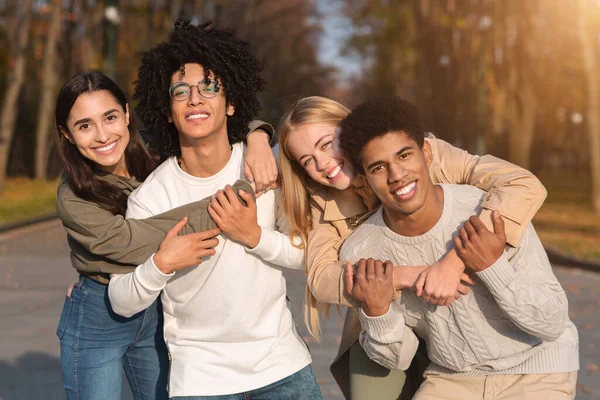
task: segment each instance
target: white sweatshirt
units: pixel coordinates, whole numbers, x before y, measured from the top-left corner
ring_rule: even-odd
[[[270,191],[257,198],[257,215],[262,234],[259,244],[252,250],[220,234],[215,256],[205,258],[200,265],[169,275],[161,273],[150,258],[132,273],[112,276],[109,287],[109,297],[115,312],[124,316],[130,316],[148,307],[161,292],[164,316],[164,335],[171,357],[169,384],[169,396],[199,396],[232,394],[260,388],[284,378],[300,370],[311,362],[310,354],[296,329],[286,297],[286,283],[280,267],[301,269],[303,261],[303,251],[292,246],[288,236],[277,230],[282,224],[275,191]],[[146,218],[211,195],[228,184],[232,184],[242,176],[244,147],[235,143],[229,164],[212,177],[198,178],[183,172],[173,157],[161,164],[129,198],[127,218]]]

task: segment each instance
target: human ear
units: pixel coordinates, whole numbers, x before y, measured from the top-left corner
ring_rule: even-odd
[[[232,116],[233,115],[235,111],[235,107],[233,105],[229,104],[227,107],[226,113],[228,116]]]
[[[74,144],[74,141],[69,133],[61,126],[58,127],[60,128],[58,128],[61,133],[71,144]]]
[[[125,113],[126,125],[129,126],[130,120],[129,106],[130,105],[126,104],[125,109]]]
[[[422,149],[424,154],[425,160],[428,167],[432,164],[433,160],[433,158],[432,149],[430,144],[426,139],[424,143]]]
[[[172,115],[168,115],[168,118],[167,116],[168,123],[173,123],[173,120]]]

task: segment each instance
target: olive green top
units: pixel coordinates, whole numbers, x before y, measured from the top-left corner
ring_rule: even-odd
[[[122,274],[130,272],[137,266],[144,263],[148,257],[155,253],[166,234],[178,221],[187,216],[189,219],[187,224],[179,234],[184,234],[202,231],[215,226],[207,211],[208,200],[206,199],[185,205],[147,219],[126,219],[120,215],[115,215],[95,203],[82,199],[75,194],[64,177],[58,182],[56,210],[67,232],[67,240],[71,250],[70,257],[73,267],[81,274],[89,277],[102,284],[108,284],[111,274]],[[130,179],[110,174],[98,173],[98,178],[106,180],[120,189],[128,196],[142,183],[134,178]],[[261,121],[252,121],[249,125],[249,133],[259,128],[266,131],[273,139],[275,135],[272,126]],[[251,187],[239,180],[234,186],[253,193]]]

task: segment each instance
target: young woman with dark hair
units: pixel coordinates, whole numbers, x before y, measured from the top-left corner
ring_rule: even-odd
[[[66,297],[57,332],[61,345],[61,363],[64,385],[69,399],[121,399],[123,369],[135,399],[167,399],[168,356],[162,333],[163,318],[160,301],[156,301],[147,309],[128,319],[114,313],[109,303],[107,286],[111,273],[130,272],[155,252],[154,262],[171,266],[191,266],[202,262],[202,257],[213,255],[217,240],[218,228],[207,231],[207,226],[215,226],[208,215],[206,201],[199,201],[144,220],[124,219],[127,198],[153,170],[157,164],[156,158],[149,153],[130,116],[129,107],[124,94],[116,84],[99,71],[76,74],[66,82],[58,95],[55,113],[56,121],[55,142],[65,171],[58,188],[57,211],[67,232],[67,238],[71,251],[71,261],[81,277]],[[272,132],[272,127],[259,121],[249,123],[252,139],[247,148],[258,160],[273,156],[263,129]],[[259,171],[260,176],[269,177],[269,171]],[[248,191],[252,191],[249,185],[240,184]]]

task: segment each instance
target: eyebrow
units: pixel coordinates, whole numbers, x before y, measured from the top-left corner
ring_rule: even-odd
[[[404,147],[395,153],[396,156],[400,155],[406,151],[411,149],[414,147],[409,145]],[[380,164],[383,164],[383,161],[379,160],[373,162],[367,166],[366,170],[368,170]]]
[[[87,123],[92,121],[92,118],[82,118],[84,119],[77,120],[73,125],[73,127],[83,123]],[[102,117],[105,117],[114,112],[118,112],[118,110],[116,109],[110,109],[102,114]]]
[[[331,134],[330,134],[323,136],[315,143],[314,148],[315,148],[319,147],[320,143],[327,138],[328,138],[334,135]],[[305,154],[301,156],[298,158],[299,163],[303,158],[310,156],[307,154]]]

